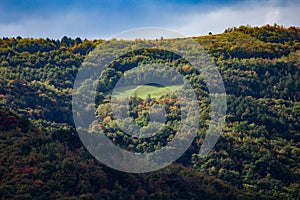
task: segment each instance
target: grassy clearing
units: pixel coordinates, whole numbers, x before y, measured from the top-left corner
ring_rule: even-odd
[[[118,93],[117,94],[117,98],[123,98],[131,96],[135,96],[135,95],[140,98],[145,99],[147,98],[148,94],[150,94],[152,98],[159,98],[164,95],[167,94],[172,93],[172,91],[175,91],[181,88],[183,86],[181,85],[177,85],[165,87],[161,86],[149,85],[143,85],[135,88],[126,87],[118,88],[118,91],[122,91]]]

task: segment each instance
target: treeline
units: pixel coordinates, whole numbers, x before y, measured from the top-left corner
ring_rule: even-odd
[[[245,34],[248,34],[260,40],[265,42],[278,43],[290,43],[288,44],[298,43],[299,45],[300,33],[300,29],[299,27],[291,26],[287,28],[283,26],[277,25],[276,22],[273,26],[271,25],[267,25],[260,27],[243,26],[237,27],[229,28],[224,31],[224,33],[239,32],[241,32]]]
[[[38,52],[49,52],[55,50],[62,49],[62,50],[70,48],[74,54],[79,53],[82,55],[86,55],[90,51],[98,44],[104,40],[96,40],[90,41],[86,39],[82,40],[82,39],[78,37],[74,39],[65,36],[60,40],[56,40],[47,38],[45,39],[24,38],[20,37],[12,38],[3,37],[0,41],[0,55],[13,55],[17,53],[23,52],[27,52],[31,54]]]

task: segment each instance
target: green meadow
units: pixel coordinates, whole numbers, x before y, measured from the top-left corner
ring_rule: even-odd
[[[149,94],[152,98],[159,98],[164,95],[169,94],[178,90],[183,86],[181,85],[176,85],[170,86],[164,87],[166,86],[150,85],[142,85],[134,88],[130,87],[126,87],[118,88],[118,91],[122,91],[115,94],[117,94],[117,98],[123,98],[132,96],[136,96],[143,99],[146,99]]]

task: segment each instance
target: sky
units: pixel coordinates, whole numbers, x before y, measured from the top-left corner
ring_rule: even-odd
[[[220,0],[216,1],[190,0],[175,0],[171,1],[161,0],[133,0],[131,1],[119,0],[26,0],[0,0],[0,37],[15,37],[19,36],[24,37],[61,39],[65,35],[73,38],[78,37],[90,39],[109,39],[114,35],[131,29],[147,27],[155,27],[164,28],[176,31],[187,36],[194,36],[205,35],[211,32],[215,34],[224,32],[226,28],[243,25],[259,26],[267,24],[273,25],[275,23],[285,26],[300,26],[300,1],[294,0],[268,0],[254,1]]]

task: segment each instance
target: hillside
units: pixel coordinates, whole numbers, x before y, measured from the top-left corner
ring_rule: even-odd
[[[81,144],[70,143],[73,136],[76,141],[75,131],[66,127],[51,132],[47,131],[42,131],[34,126],[25,118],[2,108],[0,114],[1,122],[0,124],[1,136],[0,140],[1,144],[0,154],[1,166],[1,182],[0,189],[1,199],[131,199],[140,199],[144,198],[157,199],[181,199],[185,198],[200,199],[218,199],[222,198],[239,199],[239,197],[246,195],[249,199],[253,198],[253,194],[240,191],[227,184],[220,180],[195,171],[191,169],[186,169],[179,165],[171,166],[163,170],[143,175],[137,175],[129,174],[113,170],[101,164],[90,155]]]
[[[202,77],[187,63],[174,54],[163,56],[165,52],[149,49],[145,49],[125,55],[112,63],[99,81],[97,95],[97,116],[105,130],[107,137],[123,148],[139,152],[150,152],[165,145],[173,138],[180,115],[176,99],[170,94],[160,93],[156,96],[133,96],[130,100],[132,106],[129,113],[140,126],[147,126],[150,117],[145,114],[152,104],[158,103],[165,106],[167,111],[167,125],[157,136],[148,140],[140,139],[132,140],[116,127],[109,105],[111,92],[118,79],[128,70],[142,63],[147,64],[151,60],[160,63],[166,63],[184,76],[195,89],[200,107],[200,126],[197,136],[188,150],[176,163],[162,170],[145,174],[128,174],[111,169],[100,163],[92,157],[82,144],[76,132],[72,116],[72,89],[77,71],[89,52],[104,40],[90,41],[65,37],[60,40],[21,38],[0,38],[0,127],[1,135],[0,150],[1,154],[0,193],[1,199],[77,198],[86,199],[227,199],[253,198],[278,199],[299,199],[300,187],[300,28],[296,27],[285,28],[275,24],[274,26],[228,28],[223,34],[202,36],[193,38],[213,57],[223,79],[227,96],[227,112],[225,126],[216,145],[206,158],[199,158],[196,154],[200,148],[210,120],[209,112],[210,104],[208,90]]]

